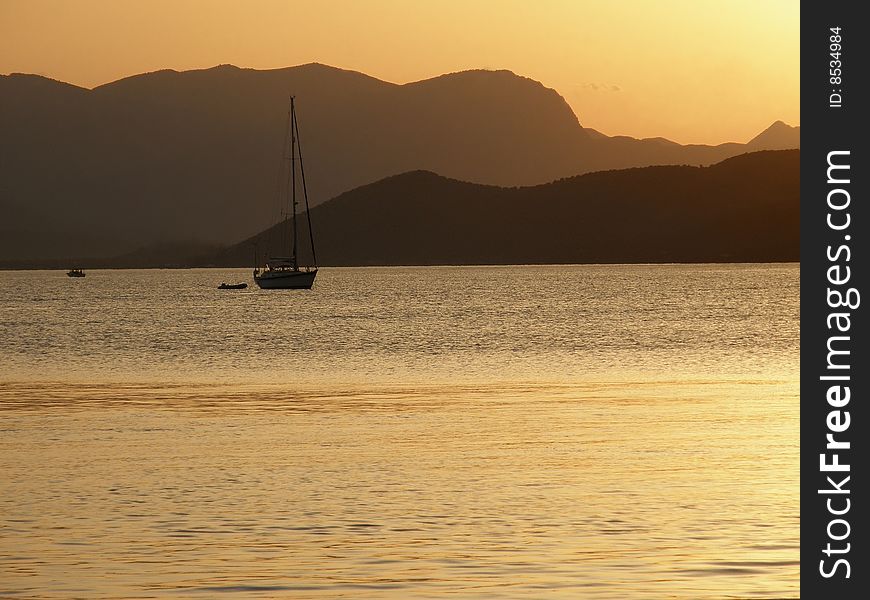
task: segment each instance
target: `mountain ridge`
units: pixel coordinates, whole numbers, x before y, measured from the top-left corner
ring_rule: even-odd
[[[783,146],[800,145],[800,126],[790,126],[778,119],[771,125],[748,142],[747,146],[756,149],[778,149]]]
[[[705,167],[665,165],[588,173],[533,186],[509,188],[459,181],[423,169],[399,174],[347,192],[311,209],[315,238],[325,265],[509,264],[652,262],[786,262],[799,260],[799,150],[748,152]],[[283,237],[280,224],[214,254],[208,264],[248,266],[254,246],[263,252]],[[441,240],[448,246],[460,245],[460,252],[444,251]],[[308,247],[307,234],[302,230],[299,247]],[[521,239],[531,248],[523,250]],[[497,204],[504,210],[491,210]]]
[[[223,245],[260,230],[277,219],[276,182],[281,166],[280,153],[289,93],[296,93],[310,195],[314,205],[388,175],[424,168],[464,181],[510,186],[537,184],[584,172],[656,164],[709,164],[751,148],[746,145],[683,146],[658,138],[610,137],[585,127],[558,91],[507,70],[468,70],[402,84],[388,83],[359,72],[314,63],[260,71],[226,65],[190,71],[161,70],[120,79],[89,90],[36,75],[0,75],[0,218],[17,231],[58,231],[68,239],[67,255],[78,255],[86,245],[94,251],[121,253],[149,243],[198,240]],[[0,258],[45,257],[40,241],[18,235],[16,244],[0,247]],[[75,243],[76,237],[105,241],[107,245]]]
[[[533,186],[505,187],[460,181],[423,169],[393,175],[344,193],[312,209],[312,220],[322,266],[381,265],[712,262],[786,262],[799,260],[799,150],[753,152],[733,157],[710,166],[664,165],[587,173]],[[235,244],[220,249],[208,244],[161,243],[111,258],[75,262],[87,268],[250,266],[255,252],[261,257],[286,254],[288,235],[280,223]],[[0,266],[24,268],[69,268],[64,260],[0,262]],[[308,248],[307,228],[301,227],[300,248]]]

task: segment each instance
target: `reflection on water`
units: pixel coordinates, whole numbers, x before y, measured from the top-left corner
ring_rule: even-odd
[[[466,269],[463,290],[440,269],[326,269],[317,289],[306,295],[217,292],[205,283],[227,279],[223,271],[95,272],[76,289],[46,273],[2,273],[0,399],[0,597],[43,597],[381,597],[790,598],[798,598],[798,268],[794,266],[702,267],[570,267]],[[280,306],[301,310],[303,326],[269,321]]]
[[[314,291],[292,293],[257,290],[216,290],[217,282],[249,278],[247,270],[90,271],[85,279],[69,279],[61,272],[0,272],[0,330],[3,336],[3,373],[17,380],[77,382],[203,382],[380,385],[384,383],[533,382],[644,379],[652,377],[780,377],[797,366],[799,267],[793,266],[682,266],[471,267],[323,269]]]

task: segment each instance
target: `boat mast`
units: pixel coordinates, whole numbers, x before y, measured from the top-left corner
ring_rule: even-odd
[[[296,121],[294,111],[293,120],[293,124],[296,134],[296,139],[299,155],[300,169],[303,191],[308,228],[309,237],[311,248],[313,266],[317,268],[317,261],[311,219],[310,209],[307,192],[307,188],[304,169],[304,163],[301,144],[301,138],[299,134],[298,124]]]
[[[297,211],[296,188],[296,174],[295,170],[296,150],[296,130],[295,107],[295,96],[291,96],[290,100],[291,104],[290,112],[291,128],[291,193],[292,201],[291,205],[292,215],[292,266],[295,271],[298,268],[297,259]]]

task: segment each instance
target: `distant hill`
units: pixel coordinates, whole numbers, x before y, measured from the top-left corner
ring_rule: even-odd
[[[404,173],[355,189],[311,210],[320,264],[345,265],[671,262],[758,262],[799,260],[799,150],[758,152],[734,157],[709,167],[663,166],[593,173],[532,187],[506,188],[461,182],[424,171]],[[251,266],[255,245],[261,254],[286,254],[286,234],[280,227],[274,227],[236,245],[191,261],[197,264]],[[302,248],[309,247],[303,230]]]
[[[752,145],[682,146],[659,138],[644,140],[606,136],[582,126],[561,95],[539,83],[506,71],[464,71],[404,85],[387,83],[356,72],[313,64],[261,72],[228,65],[188,72],[162,71],[134,76],[89,90],[33,75],[0,76],[0,254],[0,259],[34,259],[64,256],[100,256],[129,252],[143,245],[231,243],[276,222],[279,212],[276,192],[288,95],[296,94],[309,188],[314,205],[372,181],[406,171],[427,170],[460,180],[505,186],[532,185],[591,171],[657,164],[709,164],[746,151]],[[788,139],[769,130],[756,139],[758,149],[799,143],[799,135]]]
[[[773,150],[795,148],[800,148],[800,127],[793,127],[786,124],[781,121],[775,121],[770,127],[748,142],[747,146],[755,150]]]

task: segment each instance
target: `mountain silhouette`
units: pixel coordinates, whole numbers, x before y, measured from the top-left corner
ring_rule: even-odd
[[[793,127],[788,125],[781,121],[776,121],[768,128],[748,142],[747,146],[754,150],[774,150],[796,148],[800,148],[800,127]]]
[[[311,210],[320,263],[328,265],[493,264],[660,262],[758,262],[799,260],[799,150],[757,152],[734,157],[709,167],[662,166],[598,172],[531,187],[507,188],[457,181],[426,171],[407,172],[355,189]],[[255,247],[261,256],[286,254],[287,231],[283,223],[221,251],[192,261],[196,264],[251,266]],[[300,227],[300,248],[309,248],[305,228]]]
[[[363,74],[313,63],[296,67],[262,71],[225,65],[203,70],[180,72],[167,70],[133,76],[89,90],[34,75],[0,75],[0,259],[13,259],[120,254],[144,245],[190,243],[227,244],[257,232],[280,218],[277,196],[288,95],[296,95],[309,190],[313,205],[360,186],[404,171],[429,170],[457,180],[504,186],[528,186],[591,171],[658,164],[710,164],[753,148],[740,144],[682,146],[659,138],[643,140],[608,136],[584,127],[558,92],[507,71],[465,71],[398,86]]]

